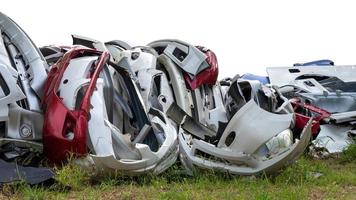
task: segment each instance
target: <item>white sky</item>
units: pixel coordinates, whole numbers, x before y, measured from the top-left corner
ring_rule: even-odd
[[[116,1],[106,0],[96,1],[88,0],[34,1],[4,0],[1,4],[0,11],[12,18],[21,26],[38,46],[51,44],[62,45],[71,45],[71,34],[77,34],[94,38],[103,41],[118,39],[123,40],[133,45],[143,45],[158,39],[173,38],[180,39],[195,45],[202,45],[211,49],[217,54],[219,63],[220,77],[233,76],[237,73],[242,74],[246,72],[264,75],[266,66],[284,66],[299,62],[305,62],[320,59],[331,59],[337,64],[356,64],[356,2],[351,1],[305,0],[290,1],[286,0],[249,0],[244,1],[222,0],[218,1],[200,0],[177,0],[173,1],[165,0],[136,0]]]

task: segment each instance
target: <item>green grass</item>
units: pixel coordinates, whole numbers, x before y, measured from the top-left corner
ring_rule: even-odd
[[[81,168],[77,167],[73,162],[69,162],[69,164],[63,166],[60,170],[56,170],[57,172],[55,179],[59,184],[65,188],[66,187],[70,187],[70,189],[75,190],[79,190],[87,186],[90,182],[90,174],[86,171]]]
[[[112,176],[94,177],[70,163],[57,171],[56,179],[57,183],[49,187],[40,186],[34,187],[29,186],[23,183],[17,183],[4,186],[0,195],[0,199],[4,198],[21,199],[198,199],[300,199],[355,199],[356,195],[356,172],[355,151],[353,146],[342,155],[339,159],[321,160],[315,160],[308,158],[301,158],[293,165],[287,168],[277,175],[273,176],[262,175],[258,176],[234,176],[224,173],[220,173],[208,170],[203,170],[199,171],[197,176],[192,177],[181,174],[181,170],[179,166],[175,165],[166,172],[159,176],[145,175],[146,176],[132,177]]]
[[[352,143],[354,144],[349,145],[342,153],[340,156],[341,163],[342,162],[356,162],[356,143]]]

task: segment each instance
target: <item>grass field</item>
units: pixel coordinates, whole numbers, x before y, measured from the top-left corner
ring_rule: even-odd
[[[193,177],[187,176],[181,173],[180,167],[176,165],[163,174],[158,176],[147,175],[134,178],[130,177],[93,177],[72,164],[68,164],[61,169],[57,171],[56,183],[50,187],[46,186],[31,186],[21,183],[12,184],[3,186],[0,195],[0,199],[119,199],[356,199],[356,145],[353,145],[338,158],[323,160],[317,160],[305,157],[301,158],[293,165],[287,168],[277,175],[273,176],[268,176],[263,174],[258,176],[234,176],[224,173],[219,173],[211,171],[199,171],[197,175]]]

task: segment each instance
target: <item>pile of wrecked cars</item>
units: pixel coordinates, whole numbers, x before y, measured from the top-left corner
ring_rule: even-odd
[[[195,46],[179,40],[158,40],[143,46],[132,47],[123,41],[115,40],[104,43],[90,38],[73,35],[73,46],[47,46],[38,48],[18,25],[0,12],[0,88],[1,119],[0,142],[0,184],[22,179],[33,185],[52,178],[55,174],[50,168],[42,167],[45,160],[49,165],[65,163],[70,157],[82,168],[100,173],[119,172],[126,175],[138,175],[146,173],[161,174],[178,160],[188,173],[192,175],[196,168],[212,169],[239,175],[251,175],[263,172],[275,173],[296,161],[311,144],[324,147],[331,153],[341,151],[351,139],[356,114],[354,66],[333,66],[332,62],[324,66],[312,63],[283,68],[267,68],[268,77],[261,77],[248,74],[218,80],[218,65],[217,58],[213,51],[201,46]]]

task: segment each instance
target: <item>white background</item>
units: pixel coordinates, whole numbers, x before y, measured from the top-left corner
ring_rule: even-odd
[[[220,78],[247,72],[264,75],[266,66],[284,66],[299,62],[305,62],[320,59],[331,59],[337,64],[356,64],[356,4],[351,1],[333,1],[323,0],[319,1],[305,0],[292,1],[284,0],[239,1],[227,0],[214,1],[202,0],[178,0],[174,1],[162,0],[134,0],[116,1],[102,0],[93,1],[89,0],[31,1],[6,0],[1,2],[0,10],[18,23],[27,33],[38,46],[51,44],[62,45],[71,45],[71,34],[77,34],[94,38],[103,41],[118,39],[123,40],[133,45],[143,45],[157,39],[174,38],[180,39],[195,45],[203,45],[213,50],[218,55]]]

